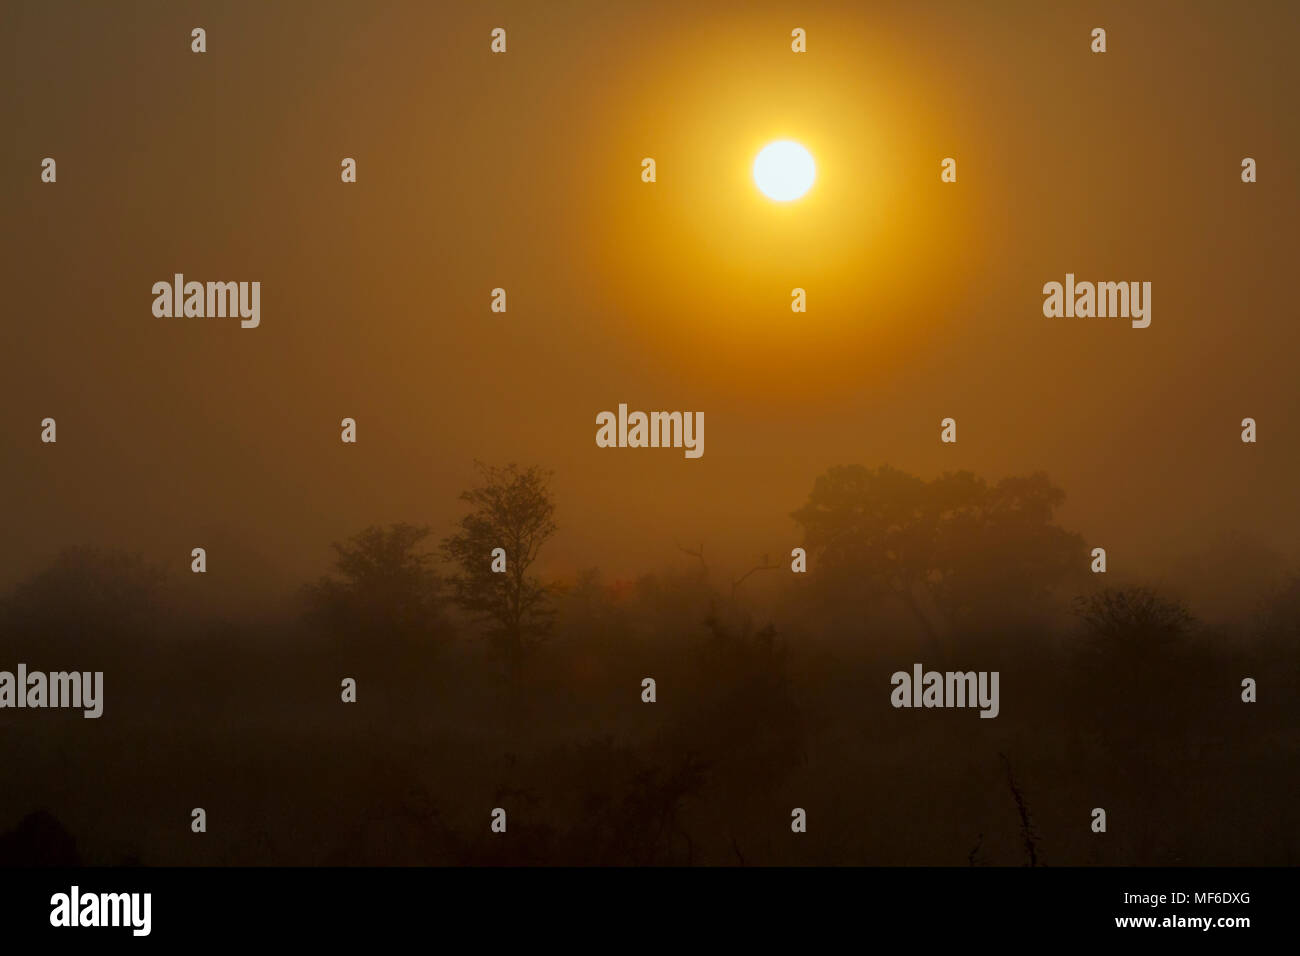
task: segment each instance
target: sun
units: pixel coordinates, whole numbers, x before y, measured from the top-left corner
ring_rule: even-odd
[[[753,166],[753,176],[758,189],[770,199],[785,202],[800,198],[811,188],[816,177],[815,163],[810,152],[799,143],[787,139],[769,143],[758,153]]]

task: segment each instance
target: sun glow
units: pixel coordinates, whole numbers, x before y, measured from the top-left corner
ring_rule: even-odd
[[[815,164],[812,156],[806,148],[794,141],[781,140],[770,143],[758,153],[753,166],[753,176],[756,184],[762,193],[773,200],[785,202],[800,198],[811,188],[816,176]]]

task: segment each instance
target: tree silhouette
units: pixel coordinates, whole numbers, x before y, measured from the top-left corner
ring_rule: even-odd
[[[1199,647],[1186,639],[1196,620],[1180,601],[1164,597],[1148,587],[1107,588],[1075,598],[1073,610],[1084,626],[1077,648],[1077,668],[1069,690],[1098,711],[1092,723],[1101,740],[1112,752],[1135,745],[1149,747],[1158,739],[1165,754],[1183,754],[1195,723],[1191,716],[1199,710],[1176,694],[1157,692],[1151,687],[1154,673],[1168,686],[1196,686],[1201,680],[1215,680],[1213,660],[1199,657]]]
[[[1159,656],[1188,633],[1196,619],[1181,602],[1162,597],[1146,586],[1125,589],[1109,588],[1075,598],[1074,611],[1084,624],[1088,649],[1108,657],[1117,656],[1126,658]]]
[[[804,544],[819,580],[835,592],[859,595],[869,602],[896,598],[920,626],[930,652],[939,651],[942,625],[996,621],[1012,608],[1024,611],[1039,605],[1081,560],[1083,539],[1052,524],[1052,517],[1065,495],[1042,474],[1007,478],[992,486],[969,472],[946,473],[929,482],[888,466],[871,469],[856,465],[834,467],[816,479],[807,503],[791,515],[804,529]]]
[[[166,576],[142,557],[120,551],[75,547],[62,550],[50,566],[22,581],[0,606],[5,631],[11,636],[41,637],[42,644],[83,643],[86,630],[93,627],[96,634],[116,640],[150,635],[157,629],[165,593]]]
[[[385,528],[371,526],[352,536],[346,543],[334,543],[336,577],[327,576],[305,587],[309,621],[343,638],[364,637],[372,642],[428,645],[446,636],[448,628],[442,614],[442,583],[433,567],[434,555],[419,548],[432,531],[427,527],[401,523]]]
[[[513,463],[501,468],[475,462],[482,480],[478,486],[462,493],[459,498],[474,509],[460,519],[458,531],[443,540],[443,553],[460,568],[450,579],[457,605],[489,624],[489,638],[509,663],[515,663],[530,646],[550,631],[554,613],[550,598],[553,589],[528,573],[545,542],[555,533],[554,505],[548,485],[551,473],[534,466],[522,470]],[[506,554],[506,570],[502,573],[491,571],[493,549],[502,548]]]

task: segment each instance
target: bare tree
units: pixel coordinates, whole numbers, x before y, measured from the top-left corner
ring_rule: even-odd
[[[697,558],[700,562],[702,570],[703,576],[707,578],[708,574],[708,567],[704,557],[704,547],[702,543],[694,550],[684,547],[679,543],[675,542],[678,549],[689,556]]]
[[[737,588],[749,577],[754,573],[758,571],[779,569],[780,565],[775,563],[771,563],[768,554],[764,554],[759,562],[748,571],[732,582],[731,587],[731,596],[734,601]]]

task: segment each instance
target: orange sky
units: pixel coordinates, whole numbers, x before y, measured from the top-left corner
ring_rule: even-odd
[[[706,16],[687,3],[509,3],[414,9],[352,3],[15,4],[0,13],[11,82],[2,85],[6,290],[0,428],[8,503],[0,576],[7,584],[71,543],[119,547],[187,567],[189,548],[209,542],[210,568],[238,561],[246,577],[293,582],[324,568],[329,542],[377,521],[426,521],[445,532],[476,458],[553,467],[561,527],[547,559],[557,573],[599,564],[611,578],[679,561],[674,537],[736,563],[799,543],[789,515],[828,465],[887,463],[925,477],[964,467],[990,478],[1044,469],[1068,494],[1062,522],[1108,548],[1112,565],[1136,570],[1170,545],[1202,546],[1218,528],[1244,528],[1292,555],[1300,521],[1292,254],[1297,207],[1296,5],[1091,4],[1086,14],[1041,4],[749,4]],[[596,448],[595,415],[620,404],[705,412],[706,454]],[[1043,318],[1041,286],[1069,272],[1082,279],[1153,282],[1153,322],[1142,331],[1116,320]],[[151,315],[151,284],[178,271],[195,280],[261,280],[262,326]],[[783,206],[762,199],[747,176],[756,149],[776,137],[803,141],[818,160],[819,182],[805,199]],[[489,53],[491,27],[508,28],[509,53]],[[957,418],[958,444],[939,444],[939,419]],[[58,419],[58,446],[39,443],[40,420]],[[341,157],[358,159],[358,184],[339,183]],[[1259,444],[1239,442],[1241,418],[1259,420]],[[1239,182],[1241,157],[1259,161],[1259,183]],[[58,184],[39,183],[42,157],[58,159]],[[489,313],[489,291],[507,288],[509,313]],[[358,445],[338,441],[343,416],[358,420]],[[191,27],[208,29],[208,53],[189,52]],[[942,157],[958,159],[958,183],[939,183]],[[1093,26],[1108,29],[1108,53],[1088,51]],[[808,54],[789,52],[792,27],[808,30]],[[792,287],[808,289],[808,313],[790,313]],[[640,182],[641,157],[657,158],[658,183]]]

